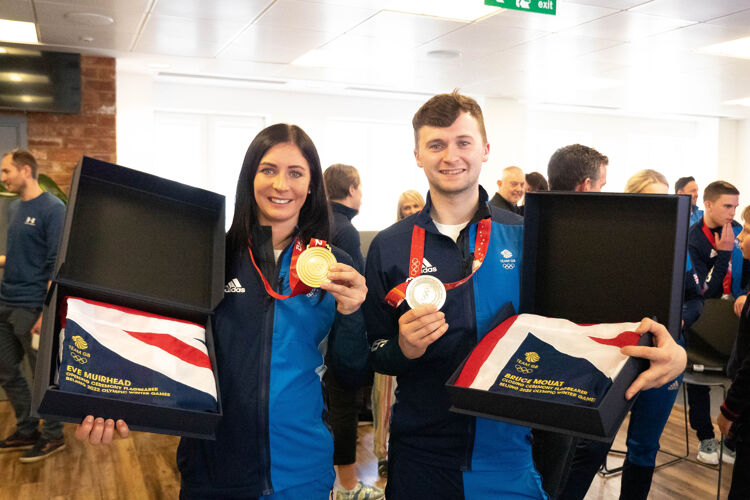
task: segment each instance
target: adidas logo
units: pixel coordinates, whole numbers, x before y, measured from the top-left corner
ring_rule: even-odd
[[[423,258],[422,268],[421,272],[422,274],[429,273],[435,273],[438,269],[430,263],[426,258]]]
[[[674,380],[669,386],[667,389],[667,390],[671,391],[676,390],[679,388],[679,384],[678,380]]]
[[[226,284],[225,289],[224,288],[225,293],[245,293],[245,289],[238,280],[239,279],[235,278]]]
[[[34,226],[37,224],[35,224],[36,218],[32,217],[27,217],[24,224]]]

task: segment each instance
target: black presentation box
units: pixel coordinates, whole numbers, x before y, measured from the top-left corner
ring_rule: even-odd
[[[56,264],[56,273],[45,303],[32,402],[37,415],[78,423],[87,415],[124,419],[131,429],[211,439],[222,412],[220,401],[216,413],[168,408],[98,396],[61,392],[54,383],[59,350],[60,308],[62,300],[69,295],[95,300],[205,325],[207,348],[215,372],[215,357],[210,317],[223,296],[225,203],[222,195],[83,156],[74,173],[67,212]]]
[[[674,338],[679,337],[684,282],[690,201],[688,196],[616,194],[565,193],[529,193],[526,199],[521,292],[519,312],[567,319],[580,324],[636,322],[647,316],[665,324]],[[537,400],[531,397],[507,395],[455,386],[454,382],[463,368],[462,363],[447,383],[453,411],[603,441],[611,441],[634,401],[625,401],[624,393],[640,372],[649,366],[647,361],[631,357],[597,407],[591,407]],[[650,335],[643,335],[640,345],[651,344]]]

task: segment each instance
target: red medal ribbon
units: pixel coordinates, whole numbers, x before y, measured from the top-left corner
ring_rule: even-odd
[[[386,302],[393,307],[398,307],[405,298],[407,286],[409,282],[421,274],[424,253],[425,237],[425,229],[416,225],[413,228],[409,264],[409,277],[405,282],[398,285],[389,291],[385,298]],[[476,236],[474,257],[471,274],[460,280],[452,283],[445,283],[444,286],[447,291],[458,287],[468,281],[481,266],[486,255],[488,249],[491,231],[491,221],[488,217],[479,221]]]
[[[727,295],[732,293],[731,287],[732,277],[732,259],[730,254],[730,257],[727,273],[724,278],[722,283],[723,285],[723,294]],[[718,252],[718,249],[715,242],[715,238],[714,234],[707,225],[704,218],[702,221],[702,230],[704,234],[713,248]]]
[[[295,238],[293,245],[293,250],[290,267],[289,278],[291,294],[287,295],[278,294],[271,286],[256,263],[250,245],[248,241],[248,248],[251,261],[262,281],[264,285],[266,292],[272,297],[279,300],[284,300],[300,294],[305,294],[311,291],[311,288],[303,283],[299,278],[296,268],[297,261],[300,255],[305,249],[299,239]],[[310,240],[308,247],[327,247],[327,240],[316,239],[314,238]]]

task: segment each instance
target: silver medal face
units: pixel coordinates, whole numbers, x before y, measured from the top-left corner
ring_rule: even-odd
[[[429,275],[420,275],[409,282],[406,291],[406,300],[408,304],[412,309],[429,304],[435,305],[438,310],[444,305],[446,298],[446,291],[442,282],[433,276]]]

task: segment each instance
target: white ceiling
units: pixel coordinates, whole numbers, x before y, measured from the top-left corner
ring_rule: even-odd
[[[276,81],[279,88],[305,85],[319,89],[373,88],[381,91],[431,93],[459,88],[474,95],[509,97],[531,103],[588,106],[637,112],[656,112],[750,118],[750,108],[721,103],[750,96],[750,60],[698,53],[697,49],[713,44],[750,36],[750,0],[558,0],[556,16],[500,9],[497,13],[474,23],[419,16],[386,9],[403,4],[389,0],[0,0],[0,18],[37,22],[41,42],[51,48],[115,56],[120,69]],[[110,26],[91,26],[71,21],[70,13],[96,13],[115,19]],[[290,64],[314,48],[328,57],[317,68]],[[442,60],[428,55],[433,50],[459,51],[460,57]],[[479,3],[484,0],[454,0]]]

